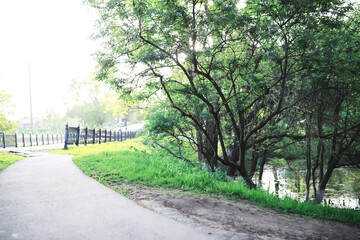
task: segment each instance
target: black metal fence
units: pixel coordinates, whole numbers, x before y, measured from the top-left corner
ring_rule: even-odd
[[[6,134],[4,131],[1,136],[1,143],[0,143],[3,148],[14,147],[25,147],[38,146],[45,145],[60,144],[64,142],[65,136],[64,134],[23,134],[25,133],[20,134],[14,133],[16,134]]]
[[[68,145],[77,145],[81,144],[85,145],[90,144],[99,144],[109,142],[121,142],[126,140],[131,139],[136,137],[136,131],[125,131],[117,130],[119,131],[112,130],[92,129],[76,127],[70,127],[66,124],[65,133],[65,143],[64,148],[66,149]]]
[[[72,144],[77,145],[81,144],[85,145],[90,144],[99,144],[107,142],[114,142],[116,141],[121,142],[126,140],[131,139],[136,137],[136,131],[122,131],[120,130],[116,131],[112,130],[92,129],[76,127],[70,127],[66,124],[65,130],[65,134],[15,134],[6,134],[4,131],[0,136],[0,144],[3,148],[16,147],[28,147],[46,145],[59,144],[64,143],[66,149],[67,146]]]

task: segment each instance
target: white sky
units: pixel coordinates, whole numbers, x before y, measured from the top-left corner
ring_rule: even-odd
[[[82,0],[0,0],[0,90],[4,90],[12,96],[12,102],[15,106],[13,119],[30,116],[28,63],[30,63],[30,73],[32,85],[33,109],[34,118],[40,118],[44,116],[46,109],[53,107],[59,114],[64,115],[66,111],[65,102],[69,102],[68,87],[71,79],[82,80],[89,77],[94,70],[96,63],[91,54],[97,50],[97,44],[88,38],[94,32],[93,28],[96,17],[95,12],[83,4]]]
[[[96,15],[94,11],[83,4],[83,0],[0,0],[0,90],[4,90],[12,96],[12,101],[16,106],[12,120],[30,116],[28,63],[30,63],[30,73],[32,85],[33,109],[34,119],[43,117],[47,109],[54,108],[60,115],[64,115],[66,111],[66,103],[71,102],[68,86],[72,79],[80,81],[90,77],[95,68],[96,63],[91,54],[95,52],[99,45],[88,38],[94,31],[94,22]]]

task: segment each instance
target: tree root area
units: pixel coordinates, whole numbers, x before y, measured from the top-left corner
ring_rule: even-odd
[[[360,227],[343,224],[338,222],[317,220],[297,215],[282,214],[273,210],[260,207],[252,204],[245,200],[240,200],[234,201],[220,196],[201,194],[183,191],[176,189],[168,189],[139,186],[131,184],[117,184],[110,186],[115,190],[145,207],[153,210],[161,214],[167,215],[171,218],[177,221],[193,224],[203,225],[212,228],[244,234],[251,238],[264,240],[271,239],[324,239],[346,239],[351,240],[356,239],[360,239]]]

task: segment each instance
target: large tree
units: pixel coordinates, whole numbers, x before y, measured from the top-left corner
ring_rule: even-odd
[[[268,1],[248,0],[246,8],[241,8],[238,1],[203,0],[181,1],[170,0],[166,1],[123,0],[109,1],[90,1],[101,14],[98,37],[106,39],[104,50],[98,54],[99,67],[96,79],[110,83],[123,95],[134,95],[138,97],[148,97],[159,91],[166,97],[172,108],[188,121],[193,130],[181,131],[181,137],[193,143],[207,160],[213,170],[219,162],[229,167],[229,172],[238,171],[249,187],[256,187],[251,178],[260,157],[264,160],[269,151],[286,146],[280,142],[285,138],[292,139],[303,139],[310,135],[310,127],[307,135],[295,131],[299,129],[297,123],[302,119],[297,108],[301,107],[300,103],[319,91],[306,87],[312,76],[308,59],[315,55],[310,50],[316,43],[317,39],[312,40],[312,35],[323,26],[330,27],[339,20],[344,19],[347,8],[342,7],[342,1],[336,0],[289,1],[279,0]],[[250,153],[253,157],[247,158]]]
[[[359,82],[360,76],[358,69],[360,65],[360,45],[359,16],[360,16],[358,11],[347,12],[347,17],[340,19],[332,19],[312,36],[317,40],[316,45],[312,44],[311,58],[305,60],[309,66],[308,70],[311,75],[309,79],[309,90],[316,92],[310,96],[305,104],[308,111],[307,117],[309,132],[312,132],[310,139],[312,138],[318,143],[313,155],[314,161],[310,170],[308,165],[308,172],[312,174],[314,193],[316,201],[320,203],[324,195],[325,188],[332,174],[335,169],[344,166],[360,166],[360,153],[359,149],[360,137],[360,105],[359,101],[360,93],[360,86]],[[316,185],[317,179],[319,184],[317,192]],[[310,158],[311,149],[309,149],[308,154]]]

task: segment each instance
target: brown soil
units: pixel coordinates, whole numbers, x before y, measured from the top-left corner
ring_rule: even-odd
[[[348,240],[360,239],[360,227],[343,224],[336,222],[316,220],[296,215],[286,215],[267,209],[256,206],[246,201],[234,201],[221,197],[186,192],[175,189],[169,189],[142,187],[127,184],[113,185],[112,188],[143,206],[151,209],[181,222],[190,222],[207,226],[213,228],[244,234],[254,239],[350,239]]]

